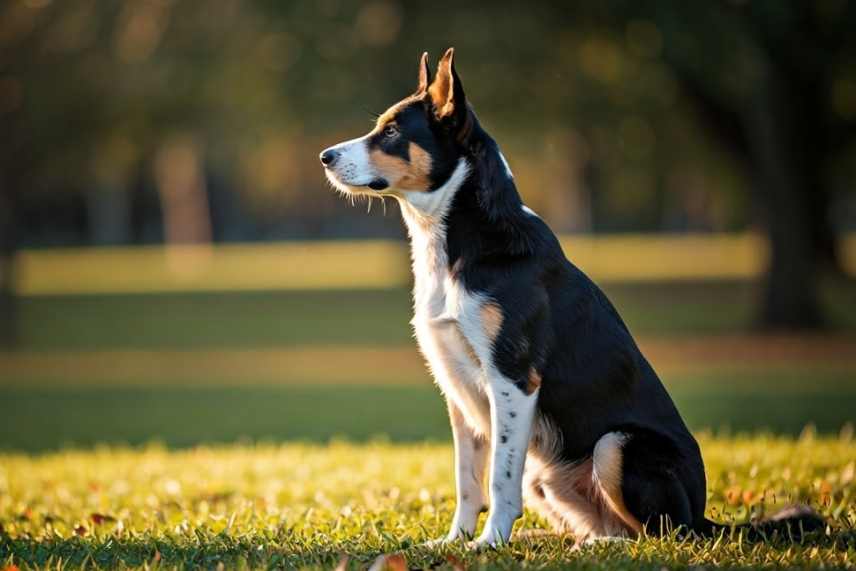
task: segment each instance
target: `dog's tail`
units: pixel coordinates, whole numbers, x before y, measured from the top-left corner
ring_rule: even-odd
[[[742,533],[744,538],[749,541],[762,541],[771,539],[775,536],[800,540],[807,534],[824,529],[827,522],[815,511],[806,505],[795,505],[784,508],[770,517],[754,522],[737,525],[722,524],[705,519],[703,524],[695,531],[705,537],[713,537],[735,530]]]

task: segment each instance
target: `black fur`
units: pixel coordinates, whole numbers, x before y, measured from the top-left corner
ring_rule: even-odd
[[[726,527],[705,519],[706,483],[701,451],[653,368],[641,353],[625,323],[602,291],[579,269],[567,260],[555,235],[541,219],[524,211],[514,180],[507,175],[496,142],[482,129],[471,109],[471,130],[465,141],[456,141],[454,133],[442,125],[430,126],[432,140],[419,139],[419,144],[437,156],[448,174],[459,157],[465,157],[473,170],[456,194],[445,220],[450,273],[471,292],[483,294],[501,307],[504,320],[493,349],[496,366],[522,390],[526,390],[530,366],[535,368],[543,378],[537,407],[562,433],[561,459],[571,463],[591,457],[596,441],[609,432],[619,432],[628,436],[623,448],[623,497],[628,510],[654,535],[677,526],[708,536]],[[799,518],[750,526],[754,536],[790,525],[794,533],[818,526],[817,517],[800,514]],[[417,137],[422,134],[415,126],[424,119],[415,113],[409,127]],[[446,180],[435,179],[437,188]],[[425,113],[431,125],[429,108]]]

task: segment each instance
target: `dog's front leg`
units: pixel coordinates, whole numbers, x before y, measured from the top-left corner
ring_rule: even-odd
[[[448,403],[449,413],[454,438],[456,487],[457,504],[451,528],[443,541],[454,541],[462,537],[468,539],[474,535],[479,515],[487,506],[484,490],[484,479],[487,462],[488,445],[486,439],[478,436],[466,422],[460,408],[449,399]]]
[[[514,522],[522,515],[522,480],[526,456],[536,408],[538,388],[528,394],[519,388],[509,379],[495,372],[486,376],[487,389],[491,412],[491,463],[489,492],[490,496],[489,513],[483,532],[476,541],[476,546],[494,546],[509,540]]]

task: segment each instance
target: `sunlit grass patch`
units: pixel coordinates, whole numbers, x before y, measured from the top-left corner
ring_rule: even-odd
[[[624,568],[701,565],[760,566],[852,566],[856,560],[856,482],[856,445],[846,433],[840,438],[816,438],[809,433],[799,440],[770,437],[700,438],[709,480],[710,512],[720,519],[744,520],[791,502],[809,502],[830,519],[829,531],[800,545],[785,538],[749,545],[738,536],[714,540],[656,539],[571,551],[571,538],[528,534],[498,552],[473,554],[456,547],[440,550],[421,549],[417,544],[443,534],[455,507],[451,447],[444,445],[345,444],[232,446],[171,451],[156,445],[139,449],[107,448],[36,455],[0,454],[0,564],[47,567],[88,565],[100,567],[160,565],[202,566],[299,567],[333,567],[344,552],[351,556],[350,567],[364,566],[380,553],[403,551],[410,566],[449,565],[444,556],[450,552],[466,564],[498,569],[522,565]],[[543,522],[529,512],[517,529],[543,529]]]

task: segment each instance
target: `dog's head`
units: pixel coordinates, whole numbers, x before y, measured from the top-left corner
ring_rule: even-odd
[[[378,194],[402,197],[412,193],[430,193],[443,185],[453,173],[464,151],[464,143],[472,129],[473,119],[467,104],[461,82],[455,70],[453,48],[449,48],[438,64],[436,76],[431,82],[427,52],[420,58],[418,87],[415,93],[392,106],[379,116],[373,129],[362,137],[340,143],[321,152],[320,159],[328,178],[335,187],[346,194],[369,195]]]

